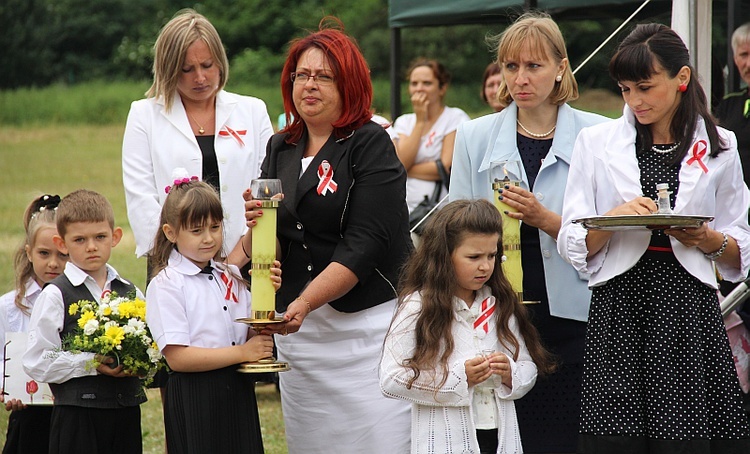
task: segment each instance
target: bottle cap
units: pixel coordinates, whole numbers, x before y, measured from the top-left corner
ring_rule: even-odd
[[[660,183],[656,185],[656,187],[657,191],[666,190],[670,189],[669,188],[669,184],[667,183]]]

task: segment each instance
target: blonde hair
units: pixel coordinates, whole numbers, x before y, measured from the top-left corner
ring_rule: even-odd
[[[33,199],[25,211],[24,218],[25,241],[14,254],[15,286],[16,292],[14,302],[16,306],[24,313],[28,315],[31,308],[23,304],[25,296],[27,282],[35,276],[32,262],[28,258],[26,251],[27,246],[33,248],[38,233],[44,228],[56,229],[56,209],[60,201],[59,196],[46,194]]]
[[[212,24],[202,15],[191,9],[184,9],[177,12],[173,18],[162,28],[154,45],[153,83],[145,95],[150,98],[162,98],[167,112],[171,111],[179,78],[188,48],[199,39],[203,40],[207,45],[214,61],[220,71],[220,77],[217,90],[223,89],[228,79],[229,64],[224,47],[218,33]]]
[[[534,58],[549,59],[558,64],[564,59],[568,57],[563,36],[559,28],[552,18],[546,13],[532,11],[522,15],[515,22],[499,35],[489,38],[490,43],[496,44],[497,54],[497,63],[502,67],[505,59],[518,59],[522,48],[527,43]],[[561,82],[556,82],[549,99],[552,103],[558,106],[570,101],[577,99],[579,95],[577,83],[568,63],[563,73]],[[508,106],[513,100],[505,82],[503,78],[500,84],[497,95],[500,102],[504,107]]]
[[[109,201],[102,195],[96,192],[84,189],[79,189],[65,196],[60,203],[57,210],[56,223],[58,233],[63,239],[67,231],[68,224],[77,223],[87,223],[108,222],[110,229],[114,229],[114,214],[113,209]]]

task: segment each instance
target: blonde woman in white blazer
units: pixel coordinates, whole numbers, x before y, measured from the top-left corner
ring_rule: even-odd
[[[718,305],[716,270],[729,281],[744,280],[750,266],[750,229],[747,222],[750,193],[744,183],[734,134],[718,127],[709,113],[704,93],[690,66],[688,52],[678,35],[663,24],[639,25],[621,44],[610,64],[610,74],[619,84],[626,104],[622,118],[581,130],[575,145],[563,207],[563,224],[558,237],[558,250],[578,271],[591,274],[589,284],[593,291],[586,342],[579,453],[738,453],[750,450],[750,428],[742,410],[739,384]],[[597,215],[645,215],[657,212],[655,184],[669,183],[671,208],[676,214],[713,216],[713,221],[695,228],[657,230],[587,231],[573,220]]]
[[[259,176],[266,145],[273,131],[264,102],[256,98],[229,93],[223,90],[227,79],[228,61],[218,33],[206,18],[192,10],[182,10],[162,29],[155,45],[154,81],[145,98],[132,103],[125,130],[122,155],[123,175],[128,216],[136,241],[136,255],[142,256],[148,253],[158,229],[159,212],[167,195],[165,188],[173,184],[173,170],[180,168],[212,184],[218,190],[225,213],[224,247],[227,255],[237,246],[237,253],[242,254],[238,242],[245,230],[243,191],[248,188],[251,180]]]

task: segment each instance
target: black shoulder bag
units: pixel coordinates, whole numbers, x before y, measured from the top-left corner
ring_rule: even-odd
[[[436,183],[435,188],[431,197],[425,195],[423,200],[416,206],[409,216],[409,223],[410,231],[415,233],[421,235],[425,225],[426,219],[430,213],[439,203],[443,185],[448,191],[449,187],[449,175],[441,160],[435,160],[440,178]]]

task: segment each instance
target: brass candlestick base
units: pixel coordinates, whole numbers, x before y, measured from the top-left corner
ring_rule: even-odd
[[[288,363],[277,361],[275,357],[271,357],[252,362],[242,363],[237,372],[248,373],[256,373],[279,372],[287,371],[291,368]],[[251,311],[250,318],[245,318],[237,319],[236,322],[243,323],[252,327],[256,332],[260,332],[267,326],[284,322],[283,319],[275,317],[275,311]]]

